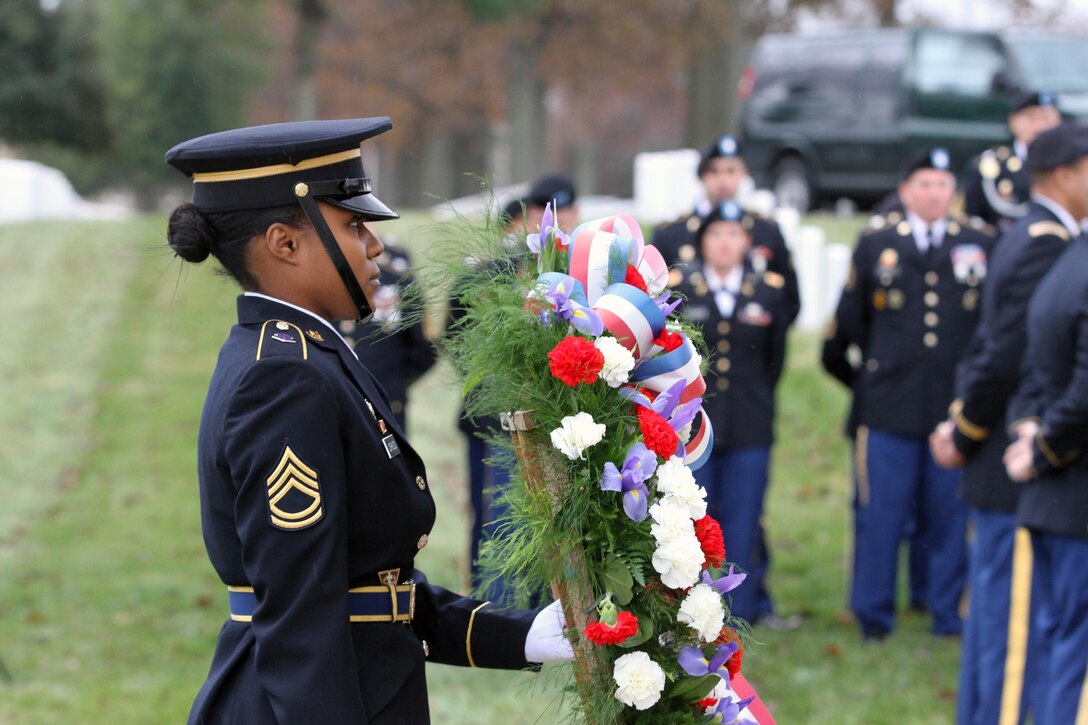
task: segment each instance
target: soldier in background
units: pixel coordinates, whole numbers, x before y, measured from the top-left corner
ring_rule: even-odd
[[[1008,125],[1013,137],[1012,145],[1002,145],[988,149],[972,161],[964,181],[964,212],[970,216],[976,216],[1004,232],[1018,219],[1025,215],[1031,190],[1030,176],[1025,167],[1029,146],[1038,134],[1058,125],[1061,121],[1055,95],[1048,91],[1035,91],[1022,94],[1016,99],[1008,116]]]
[[[377,307],[371,320],[365,324],[341,320],[339,327],[348,345],[353,347],[356,354],[383,386],[390,399],[390,407],[401,426],[406,430],[407,389],[433,366],[437,355],[435,345],[426,335],[422,318],[403,328],[400,304],[400,289],[411,282],[411,261],[406,251],[383,239],[384,251],[377,259],[380,270],[380,286],[375,295]]]
[[[1008,479],[1001,459],[1008,440],[1004,433],[1009,403],[1020,381],[1023,354],[1028,340],[1028,303],[1037,287],[1079,232],[1078,219],[1088,212],[1088,183],[1079,179],[1073,166],[1088,157],[1088,128],[1065,124],[1040,134],[1032,144],[1028,162],[1033,188],[1027,214],[1014,224],[998,241],[982,298],[980,323],[956,374],[956,397],[949,420],[938,426],[930,440],[936,462],[947,467],[965,466],[961,496],[967,505],[974,535],[969,547],[969,609],[965,627],[958,693],[958,723],[966,725],[1022,721],[1028,698],[1024,698],[1021,676],[1026,655],[1023,649],[1008,649],[1005,637],[993,634],[1008,627],[1017,506],[1022,488]],[[1018,663],[1006,677],[1006,658],[1016,659]],[[1035,722],[1057,722],[1036,716]]]
[[[1031,653],[1035,658],[1027,668],[1033,718],[1035,723],[1082,723],[1088,721],[1088,456],[1088,239],[1082,236],[1075,238],[1038,287],[1029,305],[1024,375],[1009,410],[1017,438],[1004,455],[1007,474],[1023,488],[1017,507],[1017,557],[1023,556],[1028,565],[1015,568],[1013,583],[1016,603],[1009,625],[1011,655],[1014,637],[1026,632],[1025,619],[1030,611]],[[1080,179],[1088,179],[1088,146],[1081,142],[1076,149],[1076,172]],[[1081,201],[1088,195],[1082,180]],[[1027,603],[1020,597],[1030,590]]]
[[[784,278],[775,272],[755,270],[748,255],[754,219],[734,201],[726,201],[707,213],[694,237],[701,250],[676,289],[685,298],[684,315],[699,327],[707,346],[712,352],[713,396],[707,398],[704,409],[715,430],[714,450],[707,462],[694,475],[707,492],[708,513],[721,524],[728,559],[750,575],[746,585],[732,592],[732,614],[749,621],[774,614],[764,579],[767,572],[761,522],[769,477],[775,403],[775,389],[784,365],[787,332],[791,319]]]
[[[852,415],[856,423],[855,464],[855,545],[851,605],[865,639],[883,640],[894,627],[898,552],[907,520],[918,511],[928,554],[927,603],[934,617],[933,632],[938,635],[959,635],[962,626],[958,612],[966,571],[966,510],[957,497],[960,474],[939,468],[929,452],[926,438],[951,404],[954,369],[976,324],[978,295],[985,276],[992,238],[948,216],[956,186],[947,150],[939,148],[922,150],[908,161],[898,190],[907,214],[900,222],[863,233],[855,251],[851,269],[822,351],[824,368],[854,391]],[[855,369],[848,351],[853,345],[861,350],[861,365]]]
[[[698,251],[695,236],[704,218],[710,211],[726,201],[735,201],[741,182],[749,173],[743,158],[741,144],[733,135],[723,135],[703,150],[696,170],[707,197],[689,213],[672,222],[660,226],[655,232],[652,243],[660,252],[669,266],[688,265],[697,257]],[[795,319],[801,307],[797,277],[787,246],[779,228],[774,222],[749,213],[752,223],[751,235],[752,241],[749,257],[753,270],[759,272],[771,271],[782,276],[790,306],[790,322]],[[681,272],[678,268],[670,276],[670,284],[675,285],[681,278]]]

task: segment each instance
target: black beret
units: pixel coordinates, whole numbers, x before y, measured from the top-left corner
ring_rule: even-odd
[[[734,200],[728,200],[714,206],[700,224],[695,236],[697,244],[701,242],[706,231],[713,223],[723,221],[740,223],[746,230],[750,230],[754,222],[750,214],[745,210]]]
[[[1039,134],[1028,147],[1028,155],[1026,166],[1029,172],[1047,172],[1059,167],[1071,165],[1088,155],[1088,127],[1074,122],[1065,122]]]
[[[933,147],[918,150],[909,156],[902,169],[901,178],[904,182],[916,171],[923,169],[933,169],[951,172],[951,158],[947,149],[943,147]]]
[[[523,210],[524,200],[520,198],[514,198],[506,203],[501,209],[500,214],[507,219],[516,219],[522,216]]]
[[[1010,113],[1016,113],[1031,107],[1057,107],[1057,100],[1056,96],[1053,92],[1045,90],[1024,92],[1015,98],[1011,107]]]
[[[553,202],[556,209],[567,207],[573,204],[577,198],[576,190],[572,181],[568,176],[561,174],[549,174],[536,179],[525,198],[526,205],[531,206],[543,207]]]
[[[193,204],[203,212],[225,212],[285,206],[296,202],[301,191],[374,220],[397,218],[397,214],[374,196],[362,163],[360,145],[362,141],[389,130],[392,125],[387,117],[295,122],[240,128],[194,138],[174,146],[165,155],[165,161],[194,179]]]
[[[742,149],[739,141],[733,135],[723,135],[703,149],[697,170],[697,175],[701,176],[708,170],[710,161],[716,158],[725,158],[742,157]]]

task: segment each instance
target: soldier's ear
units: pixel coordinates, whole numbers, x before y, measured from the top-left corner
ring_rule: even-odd
[[[277,222],[269,226],[259,240],[273,257],[290,264],[297,264],[302,246],[301,229],[287,224]]]

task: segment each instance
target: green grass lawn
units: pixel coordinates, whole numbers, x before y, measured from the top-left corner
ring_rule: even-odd
[[[225,594],[206,560],[200,533],[195,466],[197,424],[208,379],[234,313],[235,289],[206,266],[183,269],[163,248],[164,219],[147,217],[121,223],[61,223],[0,227],[0,296],[7,323],[0,355],[0,630],[0,656],[13,681],[0,680],[0,722],[16,725],[46,723],[165,723],[182,721],[206,672],[225,609]],[[770,583],[782,614],[803,613],[804,627],[788,634],[758,629],[744,666],[780,723],[952,723],[958,646],[929,637],[925,619],[905,617],[897,634],[881,646],[863,646],[844,612],[850,540],[848,450],[839,433],[847,396],[818,368],[818,339],[795,333],[780,396],[779,436],[767,514],[775,561]],[[439,508],[439,521],[419,564],[437,583],[460,588],[466,572],[467,500],[463,439],[455,428],[457,387],[443,364],[414,387],[409,412],[413,443],[424,455]],[[428,670],[435,723],[557,723],[564,713],[539,676],[433,666]],[[420,214],[389,225],[420,255],[429,236],[414,233]],[[832,220],[831,239],[846,242],[858,226]]]

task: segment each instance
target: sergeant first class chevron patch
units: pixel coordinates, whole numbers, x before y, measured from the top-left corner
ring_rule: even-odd
[[[271,523],[274,527],[289,531],[299,530],[310,526],[320,521],[324,514],[317,471],[306,465],[294,452],[286,442],[282,455],[272,474],[267,479],[267,491]]]

